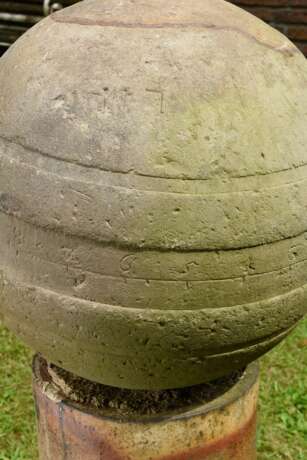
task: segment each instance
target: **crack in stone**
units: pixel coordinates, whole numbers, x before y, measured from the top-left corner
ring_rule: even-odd
[[[84,17],[77,16],[63,17],[57,14],[49,16],[55,22],[67,24],[74,24],[84,26],[116,27],[120,28],[137,29],[137,28],[144,29],[162,29],[166,28],[173,29],[205,29],[217,31],[234,32],[238,33],[262,46],[290,57],[296,54],[301,54],[301,52],[294,46],[290,43],[285,43],[277,47],[258,39],[257,37],[237,27],[225,26],[218,26],[213,24],[209,24],[201,22],[180,22],[176,23],[170,22],[153,23],[137,22],[113,21],[88,19]]]

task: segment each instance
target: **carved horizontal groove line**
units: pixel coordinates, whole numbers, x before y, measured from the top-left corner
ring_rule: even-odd
[[[88,307],[92,305],[93,311],[97,311],[99,308],[103,310],[108,314],[118,311],[122,312],[126,311],[134,314],[138,316],[141,310],[143,314],[147,313],[149,315],[153,313],[161,315],[170,313],[178,315],[178,320],[183,317],[181,315],[201,313],[212,314],[218,311],[228,313],[230,310],[235,311],[238,309],[247,309],[252,310],[260,306],[264,307],[268,304],[290,298],[298,294],[307,295],[307,283],[304,284],[288,292],[265,299],[244,304],[238,304],[230,307],[208,308],[195,310],[183,309],[169,309],[165,310],[155,309],[141,309],[134,307],[124,307],[121,305],[113,305],[101,303],[72,296],[65,294],[60,294],[50,289],[23,282],[18,280],[13,281],[6,277],[4,269],[0,267],[0,283],[4,282],[5,286],[9,283],[16,289],[24,290],[32,292],[37,291],[41,293],[41,294],[46,293],[50,296],[56,299],[62,298],[66,305],[68,300],[69,301],[85,307],[88,312]],[[143,320],[152,322],[154,320],[144,317]]]
[[[192,360],[196,359],[199,364],[208,359],[216,358],[232,354],[248,351],[249,348],[254,348],[263,344],[264,342],[277,341],[285,335],[290,333],[297,325],[284,329],[275,334],[274,333],[262,336],[257,339],[238,343],[237,347],[225,346],[218,346],[222,351],[219,353],[206,354],[204,358],[195,355],[199,353],[204,353],[204,348],[210,348],[204,346],[199,348],[193,347],[193,355],[180,359],[176,358],[176,362],[186,362],[186,360]],[[148,352],[144,346],[145,354],[137,353],[134,349],[132,353],[122,353],[114,351],[114,347],[110,347],[109,345],[100,342],[100,347],[105,348],[105,354],[108,356],[115,356],[121,358],[132,358],[132,363],[137,354],[138,357],[146,357]],[[6,317],[10,319],[10,324],[16,324],[16,330],[18,327],[18,333],[25,331],[27,335],[36,336],[39,341],[41,334],[36,334],[32,327],[24,322],[16,320],[16,315],[6,313]],[[82,356],[86,353],[99,356],[101,362],[101,350],[97,351],[97,338],[95,343],[92,344],[88,341],[82,343]],[[45,329],[49,332],[50,337],[55,337],[59,340],[63,341],[68,347],[72,344],[72,339],[71,335],[62,335],[58,329],[56,334],[50,334],[50,329]],[[173,353],[178,353],[175,344]],[[160,350],[164,350],[162,346]],[[46,334],[43,335],[46,339]]]
[[[144,246],[127,242],[110,240],[105,240],[99,239],[99,245],[106,247],[110,247],[121,250],[129,250],[137,252],[146,252],[169,253],[217,253],[233,251],[238,251],[246,249],[250,249],[274,245],[286,241],[301,237],[305,235],[307,231],[307,228],[300,232],[274,241],[261,243],[247,246],[237,247],[202,248],[202,247],[189,248],[189,247],[184,248],[174,247],[164,247],[152,245],[153,246]],[[79,234],[77,235],[66,228],[66,227],[58,225],[56,227],[40,223],[33,225],[33,222],[29,219],[19,216],[13,212],[6,212],[0,208],[0,214],[16,218],[16,219],[28,224],[44,229],[54,231],[55,233],[62,234],[64,233],[71,236],[76,237],[84,241],[88,241],[89,240],[98,242],[97,240],[86,235]]]
[[[221,182],[217,178],[201,179],[157,176],[141,173],[133,170],[126,172],[106,169],[92,165],[88,165],[83,163],[64,158],[60,158],[6,138],[0,136],[1,140],[15,145],[24,149],[31,154],[38,155],[54,164],[59,163],[63,163],[73,170],[73,175],[69,177],[64,173],[60,174],[45,169],[39,168],[29,162],[21,161],[0,151],[0,157],[11,164],[15,163],[29,169],[31,168],[42,173],[47,173],[66,180],[77,181],[84,184],[101,186],[103,184],[83,179],[77,171],[78,168],[92,170],[97,173],[101,174],[101,178],[105,187],[116,188],[123,190],[141,192],[154,192],[158,194],[201,196],[214,196],[234,193],[257,193],[259,189],[259,179],[269,182],[268,186],[261,185],[261,191],[278,189],[279,188],[298,184],[307,180],[307,163],[304,163],[280,170],[264,173],[260,173],[241,176],[228,176],[226,182]],[[127,184],[108,184],[106,175],[125,178],[130,177],[139,177],[147,182],[147,188],[139,188],[134,185],[128,188]],[[165,190],[158,189],[153,187],[153,182],[162,181],[171,182],[176,185],[184,185],[185,189],[183,191]],[[226,190],[217,192],[205,190],[212,184],[216,183],[219,188],[229,186],[233,183],[238,187],[238,180],[241,188],[234,190]],[[306,168],[306,177],[302,177],[295,181],[283,182],[284,177],[295,172],[303,173]],[[257,180],[257,189],[255,183],[255,188],[244,188],[243,182],[249,182],[253,178]],[[200,186],[204,189],[203,193],[194,193],[195,188]],[[276,176],[280,176],[276,184],[272,185],[272,178]],[[186,184],[192,191],[188,193]],[[159,186],[162,184],[155,184]]]
[[[200,22],[164,22],[156,23],[134,22],[103,20],[94,20],[79,16],[70,16],[72,17],[65,16],[61,17],[61,14],[57,13],[50,16],[53,21],[61,23],[85,26],[114,27],[120,28],[137,29],[204,29],[216,31],[232,32],[237,33],[254,42],[264,47],[283,54],[289,55],[293,55],[299,52],[291,43],[285,40],[283,44],[280,48],[259,39],[255,36],[248,32],[243,30],[238,27],[226,26],[222,26]]]
[[[275,270],[264,272],[242,274],[241,276],[223,278],[201,279],[192,279],[180,278],[176,279],[172,278],[152,278],[148,277],[146,278],[121,275],[119,276],[112,275],[92,270],[84,269],[67,264],[53,261],[31,254],[26,251],[20,251],[19,255],[23,253],[30,256],[33,260],[45,262],[51,265],[64,267],[71,272],[94,275],[98,275],[102,278],[117,280],[132,280],[148,282],[154,281],[154,282],[179,283],[183,284],[188,282],[199,283],[207,283],[225,281],[243,280],[253,278],[270,275],[287,270],[290,274],[293,270],[293,268],[304,264],[307,262],[307,257],[297,262],[279,268]]]

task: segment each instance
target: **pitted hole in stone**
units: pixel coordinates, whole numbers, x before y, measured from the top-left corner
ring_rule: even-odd
[[[74,288],[80,288],[86,281],[86,275],[83,273],[81,273],[81,274],[75,277],[73,281]]]
[[[289,253],[289,259],[291,263],[292,261],[292,263],[296,261],[296,260],[299,255],[299,251],[297,246],[290,248]]]
[[[105,221],[106,225],[108,228],[109,229],[110,229],[111,231],[112,227],[110,219],[106,219]]]
[[[78,205],[76,202],[73,207],[72,216],[73,220],[76,221],[78,216]]]

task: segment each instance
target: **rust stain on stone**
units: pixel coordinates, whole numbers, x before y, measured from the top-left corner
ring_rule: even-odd
[[[133,460],[125,453],[120,453],[115,445],[107,438],[108,426],[103,424],[103,421],[98,419],[92,418],[86,414],[66,405],[66,411],[67,415],[65,419],[65,426],[66,438],[69,446],[72,451],[68,457],[68,459],[82,458],[86,459],[90,451],[90,458],[94,457],[99,454],[99,459],[116,460]],[[94,424],[96,420],[97,425]]]
[[[59,460],[58,453],[60,451],[62,460],[77,460],[91,458],[91,459],[99,455],[98,459],[119,460],[133,460],[126,453],[120,454],[115,447],[109,440],[105,438],[101,429],[101,423],[97,428],[89,422],[87,415],[76,410],[67,405],[64,400],[58,403],[54,401],[40,391],[36,383],[34,389],[35,399],[37,407],[37,412],[41,414],[39,421],[39,436],[41,440],[41,458],[45,460]]]
[[[200,460],[220,458],[223,452],[233,452],[234,458],[237,460],[255,460],[252,456],[255,451],[251,452],[251,446],[253,449],[253,444],[251,441],[256,429],[257,417],[257,413],[255,411],[248,422],[239,429],[231,434],[211,443],[205,445],[205,446],[193,448],[182,452],[177,452],[174,454],[158,457],[154,460]],[[214,456],[218,454],[218,458]]]

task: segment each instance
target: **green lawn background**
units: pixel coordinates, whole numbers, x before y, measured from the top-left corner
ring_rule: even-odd
[[[258,460],[307,460],[307,319],[305,319],[290,337],[268,354],[261,361],[261,381],[258,438]],[[0,324],[0,460],[37,460],[35,417],[31,392],[31,352],[26,348]]]

